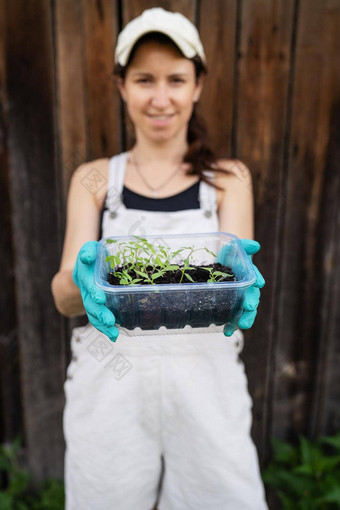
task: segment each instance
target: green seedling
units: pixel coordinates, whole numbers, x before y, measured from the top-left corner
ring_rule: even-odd
[[[118,249],[115,254],[106,256],[105,260],[109,263],[115,277],[119,279],[119,285],[133,285],[145,283],[151,284],[155,284],[159,278],[163,276],[166,272],[179,270],[181,272],[180,283],[186,280],[195,283],[188,271],[195,269],[192,265],[191,258],[194,253],[200,250],[204,250],[215,258],[217,257],[212,251],[206,248],[183,247],[174,251],[163,245],[154,245],[144,238],[135,236],[136,241],[124,241],[119,243],[117,240],[107,240],[108,244],[113,243],[118,244]],[[203,268],[210,271],[208,282],[217,282],[229,275],[220,271],[213,271],[213,268]],[[172,263],[182,253],[184,257],[181,265]],[[136,274],[139,278],[133,278],[130,273]]]
[[[225,278],[232,275],[229,274],[224,272],[218,271],[213,271],[213,267],[202,267],[200,268],[209,272],[209,279],[206,281],[209,282],[214,282],[214,283],[222,281]]]

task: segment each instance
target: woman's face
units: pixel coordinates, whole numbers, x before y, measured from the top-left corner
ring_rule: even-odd
[[[175,48],[154,42],[147,42],[136,49],[134,57],[127,70],[125,80],[120,80],[118,84],[122,97],[126,104],[131,119],[135,127],[137,140],[145,139],[155,142],[166,142],[170,140],[186,141],[187,128],[192,112],[194,102],[198,100],[202,89],[202,78],[196,80],[194,63],[182,56]]]

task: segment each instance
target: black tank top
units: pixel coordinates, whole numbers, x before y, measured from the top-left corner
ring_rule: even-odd
[[[178,194],[163,198],[153,198],[144,196],[134,192],[124,186],[122,196],[125,207],[129,209],[133,209],[149,211],[156,211],[171,212],[192,209],[197,209],[200,207],[199,198],[199,182],[198,182]]]

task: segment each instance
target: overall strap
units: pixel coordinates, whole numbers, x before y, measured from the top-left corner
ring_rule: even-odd
[[[124,152],[109,159],[108,182],[108,187],[106,201],[106,207],[110,212],[114,212],[121,203],[121,198],[123,189],[124,181],[128,152]]]
[[[200,208],[205,211],[205,215],[208,217],[216,213],[217,207],[217,202],[216,189],[205,182],[201,180],[200,184],[199,197],[200,204]]]

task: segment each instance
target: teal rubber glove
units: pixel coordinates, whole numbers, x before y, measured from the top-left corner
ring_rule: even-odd
[[[75,266],[73,272],[73,280],[80,290],[84,306],[86,312],[90,323],[102,333],[108,337],[111,341],[115,342],[119,333],[115,325],[115,318],[112,312],[105,306],[106,298],[105,293],[96,287],[94,281],[94,270],[98,243],[95,241],[89,241],[83,245],[78,254]]]
[[[238,321],[238,326],[241,329],[250,329],[254,323],[260,299],[260,290],[265,284],[265,280],[256,266],[252,263],[256,276],[256,282],[246,290],[243,303],[243,311],[241,316]],[[240,239],[241,243],[252,264],[251,256],[260,250],[260,244],[256,241],[245,239]],[[217,257],[217,261],[228,265],[228,245],[226,245],[220,252]],[[238,327],[226,324],[224,331],[224,336],[231,336]]]

